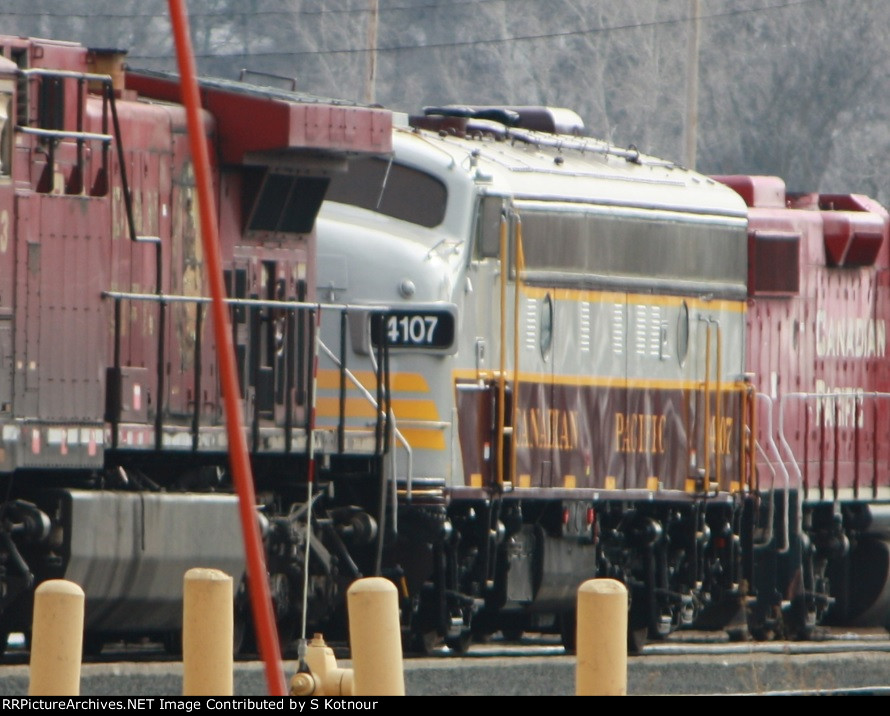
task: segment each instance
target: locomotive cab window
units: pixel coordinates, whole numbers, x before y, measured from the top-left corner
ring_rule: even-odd
[[[502,197],[494,196],[486,196],[480,202],[477,219],[475,255],[475,259],[496,258],[500,253],[500,236],[503,206],[504,201]]]
[[[444,219],[447,202],[447,191],[445,185],[435,177],[407,166],[381,158],[366,158],[351,161],[348,171],[333,178],[327,198],[332,201],[351,205],[432,229],[440,224]]]
[[[253,203],[248,222],[248,230],[262,232],[279,232],[304,234],[312,231],[317,214],[325,195],[329,179],[325,177],[318,177],[280,174],[269,172],[264,178]]]

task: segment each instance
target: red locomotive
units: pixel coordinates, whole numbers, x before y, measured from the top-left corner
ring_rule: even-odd
[[[886,439],[890,400],[886,331],[890,308],[888,212],[866,195],[787,194],[783,180],[773,177],[718,177],[743,196],[749,208],[749,267],[746,365],[758,390],[754,434],[758,448],[758,490],[769,518],[756,525],[751,546],[756,594],[750,622],[756,635],[808,636],[818,623],[890,625],[890,544],[890,445]]]
[[[86,643],[94,649],[113,634],[169,636],[179,630],[182,569],[205,563],[240,577],[244,573],[242,541],[228,476],[225,433],[214,345],[208,319],[193,171],[177,83],[169,77],[126,73],[123,53],[62,42],[5,37],[0,40],[0,277],[0,468],[4,498],[0,520],[0,636],[29,629],[32,588],[42,579],[64,577],[83,585],[87,598]],[[232,299],[233,333],[259,491],[293,492],[305,477],[312,321],[297,305],[315,298],[314,220],[331,176],[344,170],[349,157],[390,150],[390,112],[221,82],[201,87],[205,125],[212,156],[221,246]]]

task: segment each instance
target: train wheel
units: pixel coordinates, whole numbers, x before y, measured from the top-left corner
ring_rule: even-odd
[[[459,655],[466,654],[473,642],[473,636],[471,631],[467,630],[456,637],[450,637],[445,640],[445,644],[455,653]]]
[[[436,655],[444,644],[443,638],[434,630],[429,630],[422,633],[412,633],[409,645],[409,651],[416,653],[420,653],[427,656]]]

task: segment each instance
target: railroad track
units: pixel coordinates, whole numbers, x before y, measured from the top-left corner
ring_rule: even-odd
[[[732,695],[887,694],[890,681],[890,636],[886,631],[826,630],[819,640],[807,642],[732,642],[721,633],[680,633],[663,642],[647,645],[642,655],[628,658],[628,695]],[[413,696],[434,695],[573,695],[576,664],[574,657],[566,653],[556,637],[531,634],[512,644],[495,637],[485,644],[473,644],[465,655],[404,656],[406,693]],[[161,644],[106,644],[100,655],[84,660],[81,694],[87,695],[174,695],[182,692],[182,660],[165,652]],[[28,655],[23,643],[12,641],[0,672],[0,694],[25,695],[28,687]],[[239,658],[235,664],[235,695],[258,695],[267,693],[263,665],[253,658]],[[287,681],[299,669],[295,654],[286,654],[283,666]],[[345,644],[331,644],[341,666],[349,666]]]
[[[865,652],[890,652],[890,632],[883,629],[824,628],[810,641],[731,641],[724,632],[676,632],[665,640],[647,644],[641,655],[628,658],[636,659],[658,656],[753,654],[819,654]],[[557,635],[528,634],[518,640],[508,641],[498,635],[483,643],[473,643],[463,655],[454,654],[446,646],[429,654],[405,652],[404,659],[437,659],[462,660],[535,657],[572,657],[564,649]],[[134,643],[112,642],[105,644],[99,655],[84,655],[84,663],[144,662],[178,662],[182,657],[167,652],[162,643],[143,641]],[[23,636],[13,634],[1,663],[9,665],[28,663],[28,654]],[[346,660],[350,657],[346,642],[328,642],[338,660]],[[297,644],[293,643],[283,651],[285,660],[297,658]],[[237,660],[241,662],[257,661],[256,655],[240,655]]]

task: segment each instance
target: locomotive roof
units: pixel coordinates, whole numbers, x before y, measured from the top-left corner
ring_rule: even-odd
[[[424,162],[451,163],[468,168],[478,184],[490,183],[489,193],[509,195],[516,199],[579,202],[726,215],[743,218],[747,215],[745,203],[736,192],[710,177],[685,168],[678,164],[640,152],[633,147],[623,149],[593,137],[548,132],[509,126],[497,120],[473,119],[466,122],[464,131],[454,131],[452,127],[436,130],[421,122],[419,127],[403,127],[403,131],[396,133],[396,153],[406,157],[429,153]]]
[[[202,77],[198,78],[199,87],[206,89],[226,91],[242,95],[266,99],[305,104],[325,104],[348,107],[379,108],[349,100],[335,98],[323,97],[286,89],[217,77]],[[128,68],[128,74],[154,78],[177,84],[179,83],[179,74],[174,72],[132,68]]]
[[[391,149],[392,113],[388,110],[345,101],[317,97],[287,90],[216,78],[200,78],[199,85],[202,106],[215,116],[220,134],[220,146],[224,161],[235,163],[253,163],[263,155],[265,164],[272,157],[280,159],[288,153],[331,155],[388,153]],[[180,102],[179,76],[175,73],[141,70],[127,70],[126,86],[145,97],[174,102]]]

